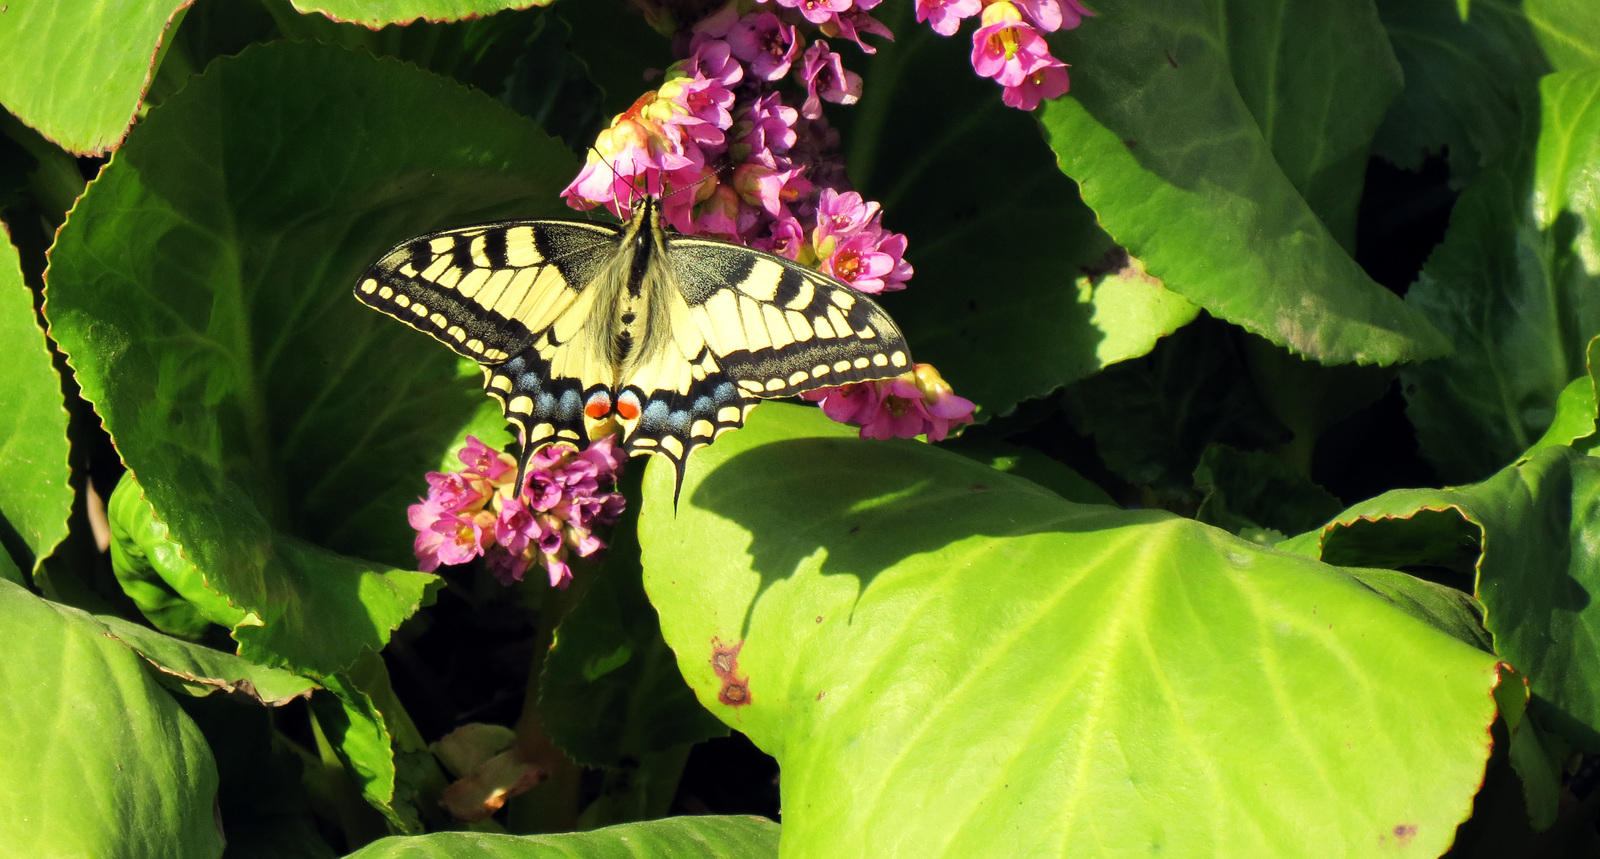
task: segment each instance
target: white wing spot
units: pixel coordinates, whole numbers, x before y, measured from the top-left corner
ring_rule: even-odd
[[[526,415],[531,414],[533,403],[530,397],[526,396],[518,396],[510,401],[504,409],[508,412],[517,413]]]
[[[410,304],[410,300],[405,294],[399,294],[395,296],[394,301],[395,305],[402,309],[408,307]]]
[[[683,445],[678,439],[672,436],[666,436],[660,439],[660,449],[671,455],[672,457],[681,459],[683,455]]]
[[[387,300],[393,298],[395,294],[394,290],[387,286],[383,286],[379,292],[380,298]]]
[[[854,367],[857,369],[865,369],[870,363],[866,356],[855,358]]]
[[[713,436],[715,431],[714,425],[708,421],[701,419],[696,421],[691,425],[690,434],[693,437],[704,437],[708,438]]]
[[[716,418],[719,423],[723,424],[736,423],[740,421],[742,417],[742,412],[738,407],[732,406],[727,406],[718,410]]]
[[[797,371],[789,377],[788,384],[791,386],[799,385],[808,379],[809,375],[804,371]]]
[[[907,363],[905,352],[896,350],[892,355],[890,359],[891,363],[897,367],[904,367]]]
[[[812,371],[812,375],[819,378],[828,374],[832,370],[827,365],[819,364],[814,367]]]
[[[872,365],[879,367],[883,367],[887,366],[889,362],[887,357],[880,353],[872,356]]]
[[[835,372],[844,372],[850,369],[851,365],[850,361],[846,360],[842,360],[834,363],[833,368]]]
[[[378,282],[374,279],[369,278],[361,283],[361,291],[368,294],[374,293],[378,288]]]

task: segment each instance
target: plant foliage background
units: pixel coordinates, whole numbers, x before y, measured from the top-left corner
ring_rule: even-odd
[[[1365,855],[1591,855],[1595,849],[1600,715],[1600,461],[1595,458],[1600,295],[1600,8],[1589,2],[1169,0],[1109,3],[1049,43],[1073,67],[1071,92],[1025,114],[971,72],[965,39],[935,36],[898,0],[875,10],[897,37],[849,60],[865,83],[859,104],[830,107],[855,183],[910,240],[911,288],[884,300],[918,355],[978,405],[979,422],[947,444],[866,441],[801,404],[763,404],[744,428],[694,456],[676,509],[669,468],[632,464],[610,551],[559,592],[532,580],[507,589],[478,567],[418,573],[404,511],[467,435],[509,441],[473,367],[350,298],[359,272],[402,238],[497,217],[563,217],[559,197],[598,131],[672,61],[671,42],[617,0],[572,0],[524,10],[485,0],[12,2],[0,11],[0,221],[0,524],[0,845],[18,855],[170,856]]]

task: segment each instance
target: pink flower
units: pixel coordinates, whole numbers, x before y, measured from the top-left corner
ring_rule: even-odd
[[[832,253],[820,262],[819,270],[862,292],[872,294],[881,293],[885,288],[884,277],[894,272],[896,260],[889,254],[880,252],[876,236],[868,233],[859,233],[835,245]]]
[[[567,446],[549,446],[533,454],[524,491],[515,494],[510,485],[515,476],[505,457],[472,438],[459,456],[468,467],[460,473],[428,474],[429,495],[408,509],[408,519],[417,533],[414,548],[421,569],[428,571],[483,556],[492,572],[506,584],[518,581],[535,562],[546,567],[552,586],[565,587],[573,574],[566,560],[569,550],[587,558],[606,546],[593,532],[594,527],[614,524],[626,501],[613,488],[625,462],[613,436],[593,443],[581,453]]]
[[[745,64],[753,77],[763,81],[776,81],[788,74],[793,63],[800,57],[805,42],[798,37],[795,27],[784,23],[772,12],[758,12],[742,17],[728,29],[726,36],[734,57]]]
[[[1037,107],[1041,99],[1053,99],[1067,92],[1070,86],[1070,80],[1064,64],[1056,60],[1053,65],[1048,65],[1025,76],[1022,82],[1014,86],[1008,86],[1002,92],[1002,102],[1008,106],[1030,111]]]
[[[734,124],[731,137],[738,142],[729,151],[730,156],[741,162],[760,157],[760,153],[782,154],[795,144],[797,136],[793,126],[799,117],[798,111],[781,103],[779,93],[765,93],[749,104]]]
[[[816,243],[820,248],[830,237],[836,239],[847,238],[867,227],[880,213],[880,207],[876,202],[868,203],[855,191],[838,192],[831,188],[824,188],[819,196],[816,211]],[[825,255],[831,251],[818,250]]]
[[[984,25],[974,33],[971,63],[980,76],[993,78],[1003,86],[1016,86],[1021,84],[1025,77],[1055,61],[1049,53],[1048,45],[1039,33],[1021,17],[1015,6],[1004,0],[985,9],[983,16]]]
[[[792,214],[786,212],[767,224],[765,232],[750,241],[750,247],[769,252],[796,261],[804,243],[804,231],[799,222]]]
[[[862,41],[861,36],[865,34],[881,36],[893,41],[893,34],[886,26],[863,10],[863,8],[857,7],[839,14],[833,22],[821,24],[820,29],[829,37],[842,36],[855,42],[862,51],[868,54],[875,54],[876,49]]]
[[[831,51],[825,41],[819,40],[806,49],[798,74],[800,79],[806,86],[807,96],[800,110],[802,116],[812,120],[821,116],[821,100],[844,104],[854,104],[861,94],[861,80],[859,76],[844,69],[841,56]]]
[[[931,365],[917,363],[912,371],[892,379],[846,385],[802,394],[803,398],[821,402],[824,413],[836,421],[858,425],[863,439],[912,438],[925,434],[931,442],[943,440],[954,425],[972,422],[975,404],[956,395]]]
[[[753,206],[759,206],[775,218],[781,211],[784,203],[794,201],[802,194],[810,190],[810,184],[802,176],[804,171],[799,168],[780,170],[752,161],[741,165],[734,170],[732,180],[733,187],[743,201]]]
[[[797,9],[804,18],[813,24],[820,24],[834,19],[838,14],[850,9],[853,0],[777,0],[780,6]]]
[[[945,36],[953,35],[959,27],[961,21],[980,13],[982,9],[981,0],[916,0],[916,20],[920,22],[926,20],[935,32]]]
[[[1009,0],[1017,6],[1025,20],[1039,30],[1046,32],[1054,32],[1062,28],[1063,20],[1063,10],[1058,0]]]

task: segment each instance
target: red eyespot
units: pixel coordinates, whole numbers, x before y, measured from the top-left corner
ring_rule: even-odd
[[[634,420],[638,418],[641,412],[640,405],[634,393],[630,391],[625,393],[619,398],[616,408],[617,414],[625,420]]]
[[[584,408],[584,413],[589,419],[600,420],[611,414],[612,406],[609,395],[602,390],[591,395]]]

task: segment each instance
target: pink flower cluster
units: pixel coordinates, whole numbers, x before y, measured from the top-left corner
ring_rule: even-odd
[[[918,363],[912,371],[892,379],[851,384],[804,393],[801,398],[820,402],[823,412],[834,421],[861,426],[860,437],[873,439],[910,438],[925,434],[930,441],[942,441],[954,425],[973,422],[974,403],[956,395],[931,365]]]
[[[916,0],[917,21],[927,21],[936,32],[947,36],[956,33],[962,19],[980,15],[980,27],[973,34],[972,66],[979,75],[993,79],[1004,87],[1002,99],[1005,104],[1025,110],[1033,110],[1042,99],[1056,98],[1068,91],[1070,83],[1065,64],[1052,55],[1042,34],[1077,27],[1085,16],[1093,15],[1077,0]]]
[[[807,264],[862,292],[874,294],[902,289],[914,270],[905,260],[906,237],[883,229],[881,207],[851,189],[837,151],[838,135],[823,119],[822,102],[853,104],[861,93],[861,80],[821,38],[808,44],[800,29],[814,25],[826,35],[848,38],[870,53],[861,36],[891,34],[868,13],[880,0],[776,0],[775,5],[743,0],[726,4],[675,35],[680,60],[670,68],[661,87],[642,96],[599,135],[582,172],[562,194],[575,209],[605,206],[619,216],[643,193],[662,194],[663,220],[680,232],[719,237]],[[865,437],[944,437],[952,425],[972,421],[972,403],[954,395],[931,366],[917,364],[918,370],[899,379],[821,390],[812,395],[834,419],[862,425]],[[658,24],[676,21],[677,5],[648,8],[645,14]],[[1028,0],[1039,13],[1056,8],[1058,27],[1062,0]],[[1019,59],[1016,67],[1043,74],[1035,60]]]
[[[428,473],[428,496],[408,508],[408,520],[417,533],[414,550],[423,571],[465,562],[481,555],[503,584],[521,580],[529,566],[538,563],[546,568],[551,586],[565,588],[573,576],[566,561],[570,552],[585,558],[606,547],[591,531],[597,525],[612,525],[623,510],[624,497],[613,489],[625,461],[611,435],[578,452],[566,446],[550,446],[532,456],[522,493],[512,492],[516,461],[470,436],[458,456],[466,467],[460,472]]]
[[[862,34],[889,35],[866,11],[875,0],[781,0],[776,9],[759,7],[743,16],[732,3],[701,20],[677,40],[688,57],[671,66],[661,87],[643,95],[599,135],[583,170],[563,193],[572,207],[585,210],[601,204],[620,216],[643,193],[663,194],[663,220],[680,232],[720,237],[819,267],[842,281],[870,293],[901,289],[913,270],[903,257],[906,239],[881,227],[881,209],[850,190],[836,149],[839,135],[822,119],[822,102],[852,103],[859,97],[861,81],[821,39],[807,44],[798,27],[811,22],[860,43]],[[792,96],[777,87],[791,78],[797,86]]]

